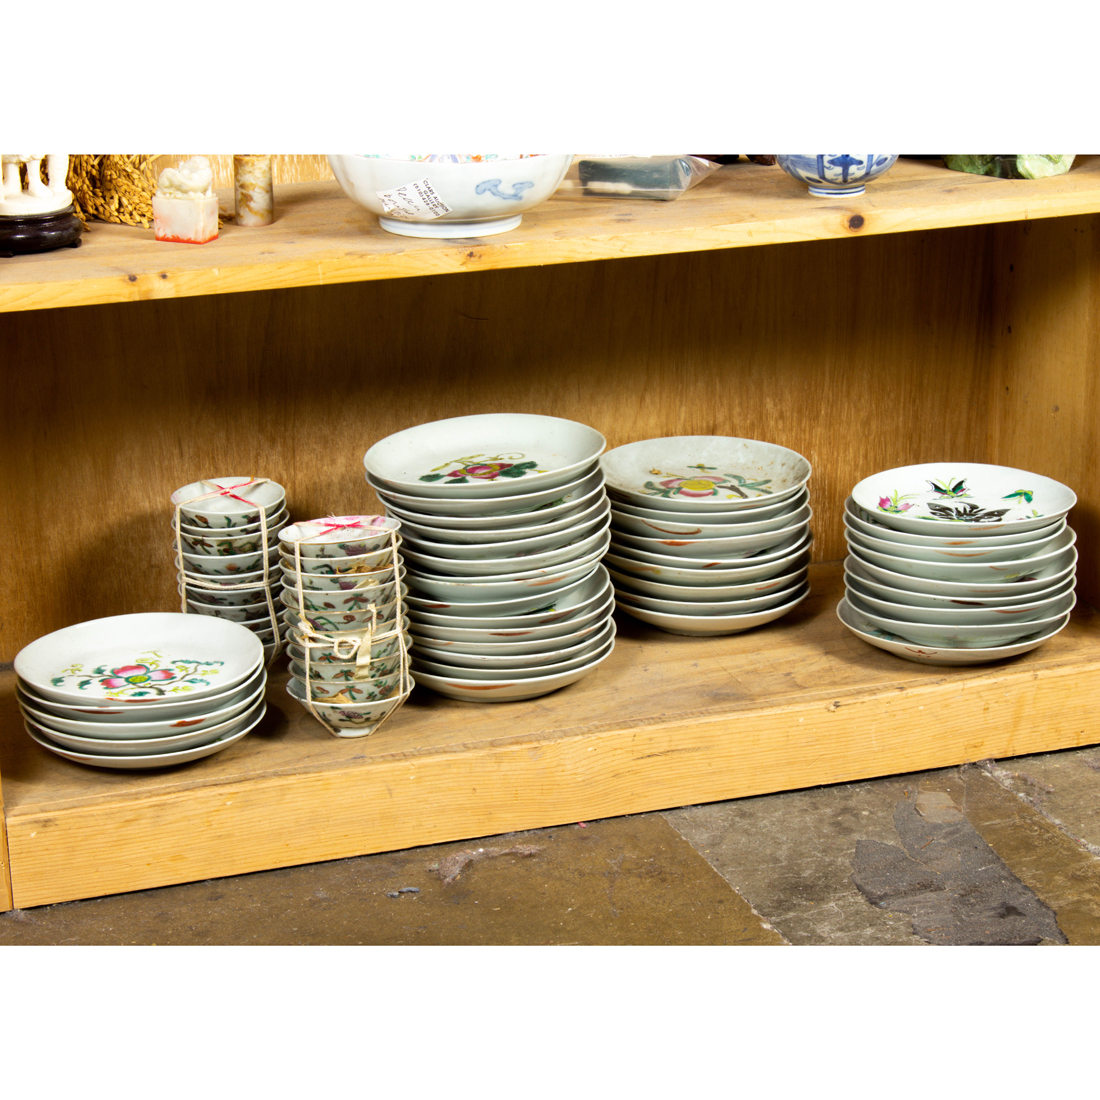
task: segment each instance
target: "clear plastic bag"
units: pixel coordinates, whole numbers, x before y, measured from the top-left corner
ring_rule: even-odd
[[[643,198],[664,201],[674,200],[718,169],[721,165],[695,155],[684,154],[665,156],[582,156],[577,165],[578,177],[585,194],[616,197]]]

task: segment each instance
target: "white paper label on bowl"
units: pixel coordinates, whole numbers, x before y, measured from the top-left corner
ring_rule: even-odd
[[[377,191],[376,194],[381,201],[386,215],[397,219],[410,220],[425,220],[437,218],[450,212],[451,208],[441,200],[428,179],[424,178],[387,191]]]

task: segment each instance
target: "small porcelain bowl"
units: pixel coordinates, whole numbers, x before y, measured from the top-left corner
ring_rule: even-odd
[[[679,512],[666,519],[653,520],[616,509],[611,510],[612,521],[616,530],[632,536],[651,539],[670,539],[709,540],[731,538],[748,538],[809,522],[813,512],[807,503],[799,508],[783,511],[774,517],[756,522],[711,524],[707,523],[681,522]],[[741,515],[754,515],[751,510]]]
[[[953,564],[939,562],[919,561],[890,554],[884,554],[853,543],[849,537],[849,551],[861,561],[873,563],[883,568],[922,580],[965,582],[993,582],[1012,583],[1019,580],[1042,579],[1050,576],[1053,566],[1065,552],[1072,549],[1076,540],[1076,533],[1067,527],[1041,554],[1006,561]]]
[[[1007,659],[1034,650],[1061,631],[1069,623],[1070,615],[1066,615],[1049,627],[1009,646],[971,649],[917,645],[885,632],[866,629],[856,624],[859,613],[851,608],[846,599],[841,599],[835,612],[843,625],[865,642],[901,658],[917,663],[932,665],[957,666],[973,665]]]
[[[284,554],[293,560],[295,542],[298,542],[300,556],[304,559],[336,559],[361,556],[390,548],[392,538],[401,528],[401,521],[379,515],[356,515],[323,518],[296,523],[279,531],[278,535]]]
[[[1029,635],[1048,629],[1072,609],[1075,599],[1072,594],[1066,598],[1071,603],[1060,615],[1024,622],[1013,621],[970,626],[920,623],[898,620],[879,615],[862,602],[861,597],[849,590],[845,598],[853,613],[853,622],[867,632],[880,631],[919,645],[926,644],[938,647],[967,648],[986,648],[1011,644]]]
[[[264,559],[262,552],[233,555],[215,556],[183,552],[181,556],[185,564],[185,571],[203,576],[233,576],[255,572],[262,572]],[[278,558],[278,544],[273,544],[268,556],[273,576]],[[176,548],[173,542],[172,552],[175,557]]]
[[[386,493],[375,488],[387,511],[399,519],[434,527],[452,529],[456,534],[456,541],[478,541],[457,537],[467,533],[503,531],[512,528],[525,528],[571,515],[580,507],[589,507],[605,495],[603,475],[597,466],[593,471],[562,487],[548,490],[533,496],[529,494],[490,501],[448,501]]]
[[[610,497],[641,507],[678,512],[731,511],[776,503],[800,492],[812,474],[809,462],[797,452],[777,444],[725,436],[678,436],[638,441],[613,449],[600,457]]]
[[[897,530],[879,522],[870,514],[856,504],[850,496],[845,503],[844,524],[852,531],[892,543],[920,547],[1005,547],[1030,542],[1060,533],[1068,524],[1064,517],[1045,526],[1006,534],[969,534],[955,529],[953,525],[944,524],[937,535],[926,535]]]
[[[264,574],[260,572],[253,574],[221,578],[203,575],[184,574],[184,588],[188,600],[217,607],[233,607],[246,606],[264,600],[267,587],[264,583]],[[217,587],[211,588],[201,587],[195,582],[217,582]],[[241,588],[227,587],[239,583],[246,586]],[[276,577],[278,573],[273,573],[272,578]]]
[[[732,510],[716,510],[703,512],[691,512],[677,511],[674,515],[668,510],[636,505],[620,499],[614,502],[613,507],[618,515],[628,515],[644,521],[658,522],[662,527],[689,526],[724,528],[727,535],[749,533],[753,530],[771,529],[759,525],[766,522],[778,528],[787,525],[789,521],[786,517],[792,515],[809,502],[809,491],[804,487],[799,491],[768,503],[754,502],[752,507],[743,507]]]
[[[482,162],[423,161],[356,154],[330,154],[327,159],[346,196],[378,217],[380,227],[393,234],[415,237],[448,238],[474,238],[509,231],[521,225],[522,213],[543,202],[558,188],[572,163],[573,154],[534,154],[512,159],[493,159]]]
[[[743,559],[791,544],[807,531],[812,513],[808,506],[797,514],[801,519],[792,525],[776,530],[733,536],[693,538],[688,536],[642,537],[618,531],[614,532],[614,541],[619,549],[645,551],[654,556],[681,558],[688,564],[700,561],[716,562],[720,565],[726,560]]]
[[[171,495],[171,502],[180,508],[181,520],[191,526],[214,530],[240,526],[260,522],[261,514],[273,516],[283,508],[285,501],[285,492],[282,486],[273,481],[243,477],[219,477],[183,486]],[[214,491],[210,486],[216,486],[225,491],[223,495],[199,499]]]
[[[303,676],[291,676],[304,696],[308,686],[310,698],[331,703],[367,703],[389,698],[398,690],[401,676],[399,671],[385,676],[380,676],[357,682],[334,682],[319,678],[313,678],[307,683]]]
[[[421,498],[464,500],[511,497],[520,494],[559,488],[590,472],[607,443],[601,433],[586,425],[559,417],[514,413],[488,413],[447,419],[418,425],[393,434],[373,445],[362,458],[371,482],[390,492]]]
[[[355,576],[375,572],[392,565],[393,550],[389,547],[362,555],[333,558],[300,558],[302,575],[323,576]],[[293,552],[287,553],[284,544],[279,544],[284,547],[279,555],[278,562],[287,572],[296,573],[296,562]]]
[[[381,721],[406,700],[408,692],[375,702],[331,703],[320,700],[312,700],[312,708],[329,732],[338,737],[363,737],[372,734]],[[309,708],[304,686],[300,681],[292,678],[287,681],[287,692],[298,701]]]
[[[866,183],[881,176],[893,166],[897,159],[898,154],[792,154],[776,156],[777,164],[796,180],[806,183],[810,194],[821,197],[849,197],[864,193]]]
[[[223,537],[222,533],[208,531],[202,535],[191,534],[181,530],[181,538],[184,549],[189,554],[221,557],[253,553],[262,555],[263,549],[262,533],[258,530],[248,534],[237,536]],[[268,549],[269,553],[278,546],[277,529],[268,530]]]
[[[396,585],[392,582],[382,585],[378,585],[368,589],[347,592],[339,591],[314,592],[303,588],[301,602],[296,588],[285,584],[278,597],[283,606],[294,608],[301,606],[307,611],[329,613],[357,612],[367,610],[372,603],[380,606],[390,603],[397,598],[398,592]],[[402,595],[406,591],[402,585]]]
[[[374,623],[381,630],[396,620],[397,616],[404,613],[403,601],[398,598],[386,604],[378,604],[373,610],[336,612],[327,612],[305,611],[295,608],[286,607],[280,616],[282,621],[293,625],[297,628],[302,618],[309,622],[314,630],[327,633],[363,629]]]
[[[262,526],[266,526],[271,542],[277,541],[277,532],[286,525],[289,518],[289,512],[285,505],[273,515],[265,517],[265,525],[257,522],[234,527],[217,528],[214,532],[208,527],[190,525],[182,520],[180,524],[181,533],[196,537],[207,536],[231,538],[239,538],[258,534]]]
[[[634,617],[670,633],[692,636],[716,636],[737,633],[771,622],[787,614],[801,603],[809,595],[809,585],[802,585],[789,600],[772,607],[743,614],[707,615],[680,613],[663,613],[640,607],[632,606],[617,600],[619,608]]]
[[[311,667],[323,665],[339,670],[350,664],[354,669],[354,663],[350,653],[335,652],[330,645],[314,645],[310,651],[310,661]],[[395,632],[384,637],[374,639],[371,646],[371,668],[377,663],[390,662],[399,658],[399,638]],[[290,659],[304,665],[306,657],[306,650],[296,633],[288,630],[286,651]],[[340,678],[335,674],[331,677],[323,677],[335,679]],[[406,647],[409,643],[408,635],[406,631]],[[407,630],[409,624],[407,619],[404,624]]]
[[[269,609],[266,601],[234,607],[223,607],[188,599],[187,604],[195,613],[223,618],[236,622],[244,623],[268,616]],[[274,605],[277,612],[280,607],[276,599]]]
[[[313,680],[322,680],[332,683],[354,683],[357,666],[356,662],[322,662],[311,658],[309,665],[309,678]],[[400,667],[400,653],[396,653],[376,660],[372,658],[368,667],[368,679],[372,680],[385,678],[397,672]],[[290,674],[304,681],[307,679],[305,653],[298,647],[294,647],[301,656],[292,654],[289,664]]]
[[[1008,562],[1019,561],[1041,555],[1059,543],[1059,549],[1064,548],[1064,520],[1060,530],[1038,539],[1016,544],[986,546],[982,544],[959,546],[922,546],[896,542],[871,536],[855,529],[845,516],[846,537],[852,544],[874,551],[921,562],[940,562],[952,564]]]
[[[280,560],[280,570],[283,586],[288,589],[297,589],[299,582],[303,590],[314,592],[353,592],[362,591],[369,592],[393,581],[394,569],[391,564],[379,569],[360,573],[325,575],[306,573],[299,574]],[[397,573],[399,578],[403,577],[405,572],[404,566],[399,566]]]
[[[58,630],[33,641],[17,654],[13,663],[19,679],[41,697],[65,703],[92,704],[116,701],[128,706],[167,706],[184,696],[197,703],[243,682],[259,668],[263,647],[243,625],[216,618],[178,613],[136,613],[91,620]]]
[[[989,608],[973,608],[947,607],[933,608],[882,599],[863,583],[849,576],[846,580],[847,592],[853,605],[890,619],[926,624],[974,626],[1011,622],[1027,622],[1064,614],[1074,607],[1075,598],[1072,584],[1067,588],[1060,585],[1058,594],[1037,600]]]

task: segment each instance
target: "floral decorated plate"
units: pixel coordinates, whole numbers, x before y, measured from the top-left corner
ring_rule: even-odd
[[[219,477],[189,484],[178,489],[171,496],[171,503],[179,507],[182,520],[190,526],[214,530],[260,523],[261,515],[273,516],[282,509],[285,503],[285,492],[282,486],[270,480],[245,477]]]
[[[433,577],[428,579],[409,576],[409,587],[417,590],[417,594],[410,593],[407,599],[410,612],[424,611],[469,617],[510,616],[537,610],[553,604],[556,594],[589,574],[597,564],[595,559],[579,565],[540,571],[540,575],[522,580],[499,579],[481,582],[469,579]]]
[[[387,512],[402,520],[464,532],[505,530],[514,527],[529,527],[572,514],[583,507],[588,507],[605,495],[603,474],[597,465],[591,472],[563,486],[533,494],[525,494],[486,501],[447,501],[388,493],[375,487],[376,493],[384,503]]]
[[[15,656],[15,672],[42,697],[68,703],[104,702],[159,704],[183,699],[198,700],[219,693],[244,681],[263,662],[262,642],[243,625],[219,618],[175,613],[137,613],[88,621],[56,631],[32,642]]]
[[[464,664],[457,660],[435,660],[420,656],[414,649],[412,671],[423,670],[435,675],[453,674],[465,679],[487,681],[532,679],[569,671],[588,664],[595,655],[614,643],[615,624],[613,619],[609,619],[598,639],[580,647],[582,651],[579,655],[560,661],[534,665],[529,663],[522,666],[507,667],[502,665],[493,666]],[[467,655],[458,654],[455,658],[462,659]]]
[[[662,566],[681,566],[701,571],[714,571],[737,567],[754,562],[765,562],[775,557],[784,555],[800,545],[809,532],[805,524],[794,535],[787,535],[779,542],[740,556],[732,553],[724,557],[697,557],[684,554],[657,553],[639,548],[636,544],[643,540],[617,540],[613,549],[621,556],[635,559],[640,562]]]
[[[808,553],[813,541],[813,533],[808,533],[804,539],[789,550],[776,554],[743,560],[737,567],[708,569],[685,565],[662,565],[611,552],[605,556],[605,562],[622,573],[675,585],[693,585],[702,588],[736,585],[773,578],[800,567],[808,562]]]
[[[295,542],[302,558],[321,559],[356,557],[389,548],[394,534],[401,529],[401,521],[380,515],[354,515],[323,518],[296,523],[279,531],[278,536],[283,545],[283,553],[293,560]]]
[[[924,535],[896,530],[883,524],[870,513],[856,505],[853,498],[849,497],[845,504],[844,523],[852,530],[862,534],[894,543],[918,547],[1003,547],[1017,545],[1050,535],[1059,534],[1066,526],[1068,521],[1064,517],[1045,526],[1011,533],[979,534],[969,534],[950,525],[940,526],[938,535]]]
[[[812,513],[808,506],[797,514],[797,523],[777,530],[714,538],[672,534],[661,537],[644,537],[616,530],[613,538],[620,550],[643,551],[659,557],[683,558],[687,564],[704,561],[717,562],[720,567],[724,560],[740,560],[790,544],[805,535]]]
[[[1055,531],[1042,535],[1046,528],[1030,533],[1041,534],[1039,538],[1016,544],[987,546],[980,539],[963,546],[923,546],[901,543],[869,535],[855,528],[849,518],[844,516],[845,536],[852,544],[881,553],[923,562],[944,562],[960,564],[978,562],[1009,562],[1037,556],[1056,546],[1064,544],[1066,528],[1065,519],[1054,525]]]
[[[790,522],[787,518],[809,503],[809,492],[804,486],[800,491],[763,504],[759,502],[750,507],[740,507],[733,510],[713,510],[689,512],[671,512],[666,508],[643,507],[620,499],[614,500],[614,508],[618,515],[628,515],[644,521],[656,522],[665,528],[671,525],[722,528],[727,535],[746,533],[753,528],[765,530],[758,525],[766,522],[780,528]]]
[[[773,518],[741,524],[719,524],[682,522],[680,513],[666,514],[668,518],[657,520],[649,519],[614,508],[610,514],[616,530],[638,537],[656,539],[716,540],[730,538],[747,538],[810,521],[812,511],[807,503],[802,507],[782,512]],[[748,516],[754,515],[754,511],[749,510],[741,514]]]
[[[262,720],[266,711],[266,703],[262,703],[253,719],[241,728],[237,728],[214,741],[183,750],[144,755],[108,755],[97,753],[80,752],[66,748],[50,739],[29,723],[25,724],[27,731],[38,744],[55,754],[71,761],[91,766],[132,770],[144,770],[188,763],[224,750],[242,739]]]
[[[599,520],[597,528],[584,537],[570,541],[555,549],[501,557],[485,558],[447,557],[422,553],[406,548],[403,556],[410,570],[415,569],[417,575],[422,577],[425,573],[458,578],[485,578],[517,575],[521,577],[529,576],[533,571],[555,568],[583,561],[593,554],[600,557],[610,544],[609,519]]]
[[[179,730],[161,737],[132,738],[124,739],[99,737],[95,729],[89,734],[72,733],[25,713],[24,717],[45,738],[73,751],[106,756],[150,756],[181,751],[207,744],[238,732],[246,726],[250,727],[261,718],[267,706],[263,698],[256,698],[247,708],[216,724]]]
[[[811,475],[810,463],[797,452],[773,443],[722,436],[682,436],[638,441],[611,450],[600,458],[610,496],[641,507],[678,512],[730,511],[775,503],[800,491]]]
[[[903,467],[871,475],[858,483],[850,494],[857,505],[887,527],[915,534],[942,536],[947,527],[964,534],[1008,534],[1042,528],[1066,516],[1077,500],[1074,491],[1046,476],[1008,467],[973,463],[947,463],[937,462]]]
[[[601,606],[595,609],[590,620],[580,625],[571,622],[569,631],[552,635],[530,638],[501,639],[498,635],[493,641],[481,640],[457,640],[439,637],[429,629],[421,631],[415,623],[411,631],[414,643],[442,652],[504,656],[515,654],[558,653],[591,638],[604,629],[605,623],[614,610],[613,592],[609,589]]]
[[[895,603],[904,603],[912,607],[930,609],[983,609],[992,610],[1022,606],[1032,606],[1049,598],[1074,589],[1076,578],[1072,569],[1058,579],[1042,583],[1046,586],[1034,591],[1018,592],[1016,585],[1001,586],[999,590],[1008,594],[992,596],[959,595],[907,590],[890,585],[870,573],[867,566],[849,555],[844,562],[845,584],[856,584],[860,592],[869,594],[880,600]]]
[[[368,475],[385,489],[413,496],[464,500],[512,496],[561,486],[573,481],[592,466],[607,444],[604,438],[595,428],[562,418],[522,413],[494,413],[452,418],[419,425],[386,437],[368,449],[363,460]]]
[[[1069,612],[1049,626],[1007,645],[981,648],[963,648],[916,644],[885,631],[871,630],[860,624],[860,616],[844,598],[837,606],[837,616],[846,628],[867,643],[899,657],[921,664],[959,666],[981,664],[1018,656],[1035,649],[1064,629],[1070,619]]]
[[[495,651],[457,649],[448,645],[437,646],[415,639],[412,654],[414,658],[455,666],[507,671],[557,665],[591,653],[603,646],[615,634],[614,623],[609,612],[605,619],[596,624],[596,628],[577,640],[548,648],[522,650],[512,647],[500,647]]]
[[[638,594],[621,587],[616,588],[616,599],[621,607],[637,607],[673,615],[709,616],[714,615],[739,615],[762,610],[782,604],[793,598],[806,582],[806,572],[801,570],[798,580],[793,585],[754,597],[725,600],[671,600]]]
[[[592,672],[613,653],[615,643],[613,638],[588,661],[578,667],[545,675],[522,678],[486,679],[463,677],[460,669],[437,674],[421,669],[414,669],[413,677],[417,682],[447,697],[477,702],[506,702],[536,698],[577,682]]]
[[[609,569],[609,573],[618,592],[649,596],[656,600],[691,603],[745,599],[754,599],[772,592],[794,587],[804,581],[807,575],[808,564],[804,563],[801,567],[774,577],[737,584],[715,586],[677,585]]]
[[[692,636],[717,636],[737,633],[769,623],[787,614],[801,603],[809,594],[809,585],[798,588],[792,599],[775,606],[742,614],[708,615],[699,615],[680,613],[664,613],[622,602],[620,597],[617,601],[619,608],[634,617],[670,633]]]

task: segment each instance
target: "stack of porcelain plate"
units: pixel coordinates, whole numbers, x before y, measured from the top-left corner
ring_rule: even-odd
[[[536,697],[587,676],[614,647],[613,603],[608,577],[598,564],[609,543],[609,508],[597,459],[606,443],[596,429],[561,418],[524,414],[484,414],[440,421],[401,431],[373,445],[363,458],[367,477],[390,515],[401,520],[415,679],[447,696],[491,702]]]
[[[606,558],[621,610],[671,633],[699,636],[731,634],[770,622],[788,613],[807,597],[811,513],[807,485],[811,470],[808,460],[790,449],[771,443],[721,436],[683,436],[638,441],[609,451],[600,459],[612,503],[612,545]]]
[[[836,610],[843,624],[868,643],[911,661],[933,664],[974,664],[1014,656],[1036,648],[1065,627],[1075,602],[1076,537],[1065,518],[1077,500],[1073,490],[1045,476],[1006,467],[971,463],[933,463],[899,468],[873,475],[856,485],[847,501],[844,519],[849,552],[845,565],[846,595]]]
[[[269,659],[274,653],[276,642],[272,611],[278,612],[278,605],[269,598],[278,579],[278,531],[288,522],[284,488],[271,480],[242,477],[221,477],[192,483],[177,490],[170,498],[177,509],[179,541],[172,544],[177,560],[178,586],[188,611],[241,623],[259,636]],[[268,548],[265,567],[264,544],[265,534]]]
[[[367,736],[410,695],[412,684],[408,673],[405,594],[398,521],[380,515],[352,515],[299,522],[279,532],[280,565],[283,581],[280,601],[291,663],[287,690],[337,737]]]
[[[146,613],[117,616],[80,623],[37,639],[16,655],[17,697],[28,734],[42,747],[69,760],[91,766],[127,769],[147,769],[186,763],[226,749],[249,733],[264,716],[266,675],[263,648],[256,635],[235,622],[178,613]]]

